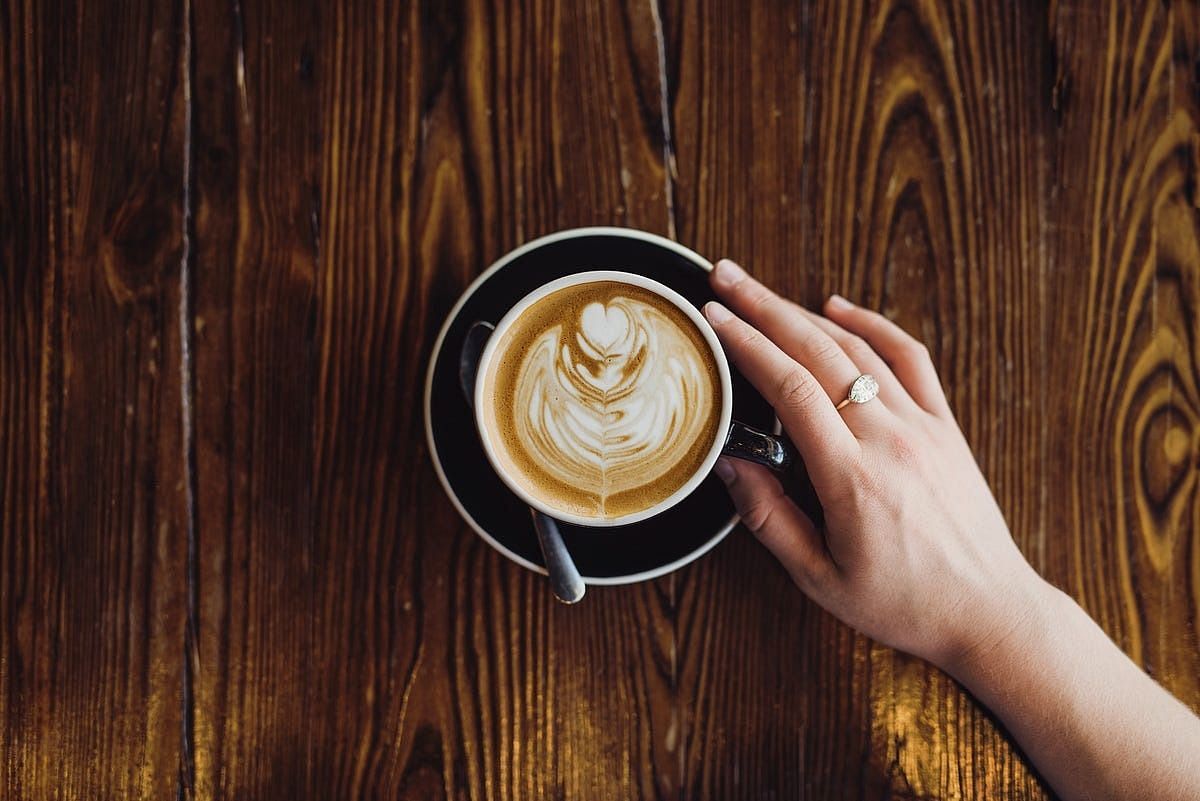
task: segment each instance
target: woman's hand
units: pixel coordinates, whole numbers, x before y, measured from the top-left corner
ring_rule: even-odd
[[[1063,798],[1192,799],[1200,782],[1200,720],[1129,660],[1075,602],[1040,579],[1022,557],[952,415],[925,347],[879,315],[831,297],[823,318],[778,297],[727,260],[711,276],[716,291],[745,322],[715,302],[704,309],[732,360],[772,405],[801,454],[825,513],[826,530],[818,531],[765,468],[731,459],[717,463],[744,523],[766,544],[807,594],[844,621],[877,640],[925,658],[951,673],[1002,720],[1041,772]],[[859,373],[873,374],[881,384],[878,399],[834,409]]]
[[[845,622],[874,639],[944,666],[993,648],[1019,628],[1029,609],[1049,590],[1023,558],[949,408],[926,348],[887,319],[835,296],[828,301],[823,317],[783,299],[728,260],[718,263],[711,284],[733,312],[714,302],[704,310],[734,364],[771,404],[802,457],[825,514],[825,530],[821,532],[784,492],[768,469],[730,458],[717,463],[744,524],[771,550],[806,594]],[[873,374],[881,385],[877,399],[835,410],[858,374]]]

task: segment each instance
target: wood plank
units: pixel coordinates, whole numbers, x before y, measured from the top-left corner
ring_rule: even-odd
[[[181,79],[186,51],[180,9],[140,1],[119,5],[16,2],[0,6],[0,199],[0,599],[0,795],[7,798],[171,797],[178,791],[187,514],[179,336],[181,258],[186,254],[183,219],[186,88]]]
[[[671,785],[674,759],[663,755],[663,705],[670,702],[658,664],[670,662],[670,625],[659,608],[669,603],[670,585],[592,591],[583,607],[567,609],[555,603],[541,579],[509,563],[465,527],[439,487],[426,454],[420,404],[425,364],[443,316],[472,277],[515,244],[558,228],[601,222],[670,230],[657,56],[648,6],[538,2],[524,8],[475,3],[355,4],[339,7],[322,25],[328,32],[320,74],[323,103],[322,245],[318,285],[318,339],[321,356],[316,407],[314,564],[318,565],[310,755],[318,794],[336,797],[391,794],[415,798],[648,797]]]
[[[1050,374],[1057,380],[1056,425],[1048,432],[1065,478],[1050,509],[1050,531],[1063,533],[1047,546],[1058,579],[1139,664],[1194,709],[1200,709],[1200,503],[1196,465],[1200,410],[1196,311],[1200,304],[1200,215],[1196,188],[1200,161],[1200,76],[1194,67],[1200,50],[1200,19],[1195,4],[1113,3],[1100,14],[1081,6],[1059,6],[1048,19],[1055,46],[1054,108],[1056,119],[1049,192],[1052,225],[1048,237],[1052,283]]]
[[[869,731],[864,684],[867,671],[861,648],[846,629],[805,599],[755,540],[739,528],[707,558],[683,572],[678,644],[683,725],[680,735],[685,775],[683,797],[819,797],[834,792],[850,798],[858,791]],[[812,153],[804,148],[813,120],[809,48],[814,40],[811,4],[738,7],[720,3],[670,3],[666,9],[671,75],[678,77],[672,92],[678,178],[676,197],[680,236],[713,258],[731,255],[787,295],[802,297],[809,230],[803,223],[812,192]]]
[[[198,632],[193,701],[196,798],[309,798],[310,755],[308,715],[313,617],[313,399],[318,355],[315,336],[316,267],[320,242],[320,123],[318,85],[321,32],[316,3],[239,4],[202,1],[193,3],[195,65],[193,278],[190,329],[194,369],[197,507],[195,563]]]

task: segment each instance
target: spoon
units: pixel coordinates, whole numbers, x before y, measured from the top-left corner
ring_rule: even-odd
[[[574,604],[584,597],[586,586],[566,546],[556,519],[530,507],[533,523],[554,595],[563,603]],[[495,327],[488,322],[475,322],[467,332],[460,358],[459,372],[460,386],[469,405],[473,406],[475,381],[481,355],[485,345]]]

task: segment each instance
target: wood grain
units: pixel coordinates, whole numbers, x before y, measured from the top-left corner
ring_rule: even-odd
[[[18,3],[0,5],[0,199],[0,675],[0,796],[7,798],[165,798],[175,793],[179,776],[185,571],[186,477],[182,431],[179,264],[186,251],[180,200],[185,191],[183,53],[179,10],[137,2],[106,10],[92,4]]]
[[[495,553],[458,518],[431,469],[420,415],[423,372],[442,318],[471,278],[515,245],[559,228],[590,224],[630,225],[675,237],[711,257],[734,256],[784,293],[814,304],[835,290],[883,311],[929,343],[956,412],[1028,559],[1045,576],[1074,595],[1136,660],[1193,708],[1200,708],[1200,390],[1197,316],[1200,300],[1200,9],[1195,2],[893,0],[741,4],[652,0],[266,3],[208,0],[103,5],[60,1],[0,5],[0,796],[7,798],[1048,798],[1048,791],[990,716],[936,669],[862,639],[801,596],[753,539],[738,531],[700,562],[650,584],[592,589],[581,607],[556,605],[541,580]]]
[[[1200,401],[1197,391],[1197,311],[1200,307],[1200,218],[1197,214],[1200,128],[1200,97],[1195,66],[1200,27],[1195,4],[1132,3],[1115,6],[1110,15],[1090,15],[1059,7],[1050,21],[1060,48],[1056,81],[1060,133],[1052,159],[1054,197],[1063,214],[1048,237],[1057,297],[1075,297],[1051,323],[1052,341],[1075,341],[1074,348],[1051,350],[1051,372],[1067,387],[1089,387],[1091,392],[1062,393],[1060,422],[1052,441],[1068,475],[1076,476],[1050,510],[1053,528],[1064,534],[1055,544],[1056,581],[1070,590],[1125,650],[1169,689],[1195,706],[1200,705],[1200,652],[1197,648],[1200,601],[1200,534],[1196,487]],[[1095,58],[1097,41],[1107,42],[1107,59]]]
[[[194,726],[185,734],[192,760],[186,790],[197,798],[302,798],[310,786],[308,714],[313,663],[314,528],[313,517],[314,390],[318,366],[315,330],[317,267],[321,238],[317,57],[322,42],[317,4],[289,3],[264,6],[236,3],[196,3],[192,11],[194,110],[192,131],[194,232],[189,331],[194,376],[193,401],[197,514],[190,578],[196,603],[190,623],[196,632],[191,670]]]

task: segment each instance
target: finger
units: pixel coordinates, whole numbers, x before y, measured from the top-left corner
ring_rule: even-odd
[[[909,394],[923,409],[938,415],[950,415],[949,407],[928,350],[923,344],[881,314],[855,305],[844,298],[834,295],[825,304],[826,315],[849,331],[860,336],[884,358]]]
[[[804,316],[828,334],[843,350],[861,372],[873,375],[880,384],[879,398],[890,408],[896,411],[912,411],[920,408],[908,393],[886,362],[870,344],[860,336],[850,332],[828,318],[802,307],[798,307]]]
[[[861,372],[837,343],[826,333],[804,316],[797,305],[784,299],[750,276],[732,261],[725,259],[718,262],[712,277],[714,288],[736,313],[778,345],[783,351],[808,369],[817,379],[828,395],[836,402],[844,398],[850,386]],[[868,420],[882,412],[881,404],[873,404],[871,409],[852,409],[845,417],[853,429],[856,422]]]
[[[734,315],[720,303],[710,302],[704,306],[704,313],[714,328],[732,362],[773,408],[801,455],[817,490],[835,491],[845,467],[858,458],[861,451],[858,441],[849,429],[827,394],[809,371],[789,357],[764,335]]]
[[[810,595],[825,583],[835,568],[821,534],[808,516],[785,494],[779,481],[768,469],[760,465],[723,457],[717,463],[715,471],[725,483],[742,523],[764,544],[786,569],[800,588]]]

